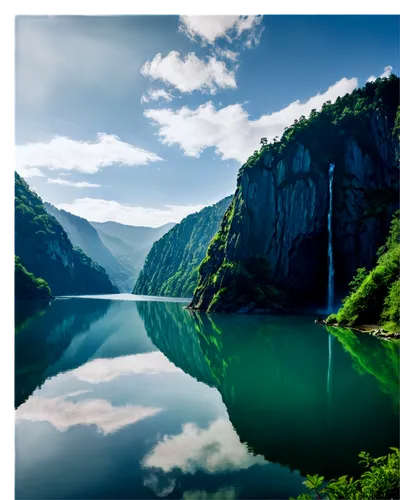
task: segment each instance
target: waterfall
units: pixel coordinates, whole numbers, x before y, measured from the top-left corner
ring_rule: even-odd
[[[333,255],[332,232],[332,222],[333,200],[333,184],[334,172],[335,164],[329,164],[329,201],[328,224],[328,261],[329,265],[328,274],[328,311],[331,312],[333,307],[334,293],[334,268]]]

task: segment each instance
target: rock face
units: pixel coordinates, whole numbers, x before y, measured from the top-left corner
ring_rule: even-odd
[[[53,295],[103,294],[112,293],[117,293],[118,289],[112,284],[104,269],[97,264],[80,249],[73,246],[67,234],[55,218],[48,214],[41,199],[30,189],[28,185],[19,175],[15,173],[15,254],[20,258],[20,262],[29,273],[33,273],[37,278],[41,278],[47,282]]]
[[[232,198],[231,195],[212,206],[205,208],[197,213],[189,215],[173,228],[152,246],[134,289],[133,293],[138,294],[181,297],[192,297],[197,281],[198,267],[205,256],[208,246],[218,229],[222,218]]]
[[[347,291],[347,285],[359,267],[371,268],[376,260],[376,252],[384,242],[392,216],[398,205],[398,160],[399,144],[395,118],[399,103],[398,89],[399,81],[396,76],[366,86],[340,99],[334,104],[325,105],[320,113],[312,112],[309,119],[302,119],[285,132],[280,142],[272,144],[255,153],[239,171],[237,188],[232,202],[200,268],[199,279],[191,307],[209,311],[250,312],[265,307],[266,297],[270,299],[271,295],[260,280],[263,270],[269,267],[268,282],[284,293],[290,307],[309,306],[325,307],[327,299],[328,255],[329,163],[335,163],[332,222],[336,301]],[[248,263],[258,261],[257,266],[250,269]],[[242,284],[245,277],[247,285],[244,293]]]

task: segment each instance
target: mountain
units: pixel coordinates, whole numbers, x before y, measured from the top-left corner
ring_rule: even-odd
[[[63,210],[60,210],[48,203],[43,203],[48,213],[56,218],[66,232],[73,245],[81,248],[88,256],[105,269],[113,284],[122,292],[132,291],[130,285],[131,276],[131,271],[122,264],[104,244],[101,240],[97,231],[87,220]]]
[[[398,207],[399,171],[398,167],[400,118],[399,105],[399,78],[393,75],[386,79],[378,79],[336,100],[335,104],[325,103],[320,112],[311,111],[309,118],[302,117],[286,130],[279,141],[268,144],[262,139],[263,146],[251,156],[239,171],[235,195],[216,236],[212,241],[199,271],[199,281],[190,307],[201,310],[233,312],[267,311],[283,304],[287,307],[325,307],[327,303],[328,275],[334,276],[333,287],[336,302],[347,293],[349,283],[358,268],[372,269],[378,248],[384,243],[392,216]],[[333,266],[329,264],[329,252],[332,256]]]
[[[134,286],[145,261],[146,257],[154,242],[160,238],[174,226],[174,223],[169,223],[157,228],[137,226],[130,226],[110,221],[102,223],[94,222],[89,223],[96,229],[100,239],[122,266],[127,269],[129,273],[129,277],[124,286],[124,290],[131,292]]]
[[[30,274],[21,263],[19,257],[15,256],[15,293],[14,295],[16,300],[44,300],[52,298],[51,291],[47,283],[43,279],[35,277],[31,272]]]
[[[54,295],[98,294],[117,293],[117,289],[111,282],[104,269],[97,264],[80,249],[73,246],[67,234],[57,220],[47,212],[40,197],[30,189],[27,183],[16,173],[15,178],[15,253],[26,270],[47,282]]]
[[[134,289],[133,293],[138,294],[183,297],[192,296],[197,282],[198,267],[205,256],[208,245],[218,229],[222,218],[233,197],[229,196],[212,206],[206,207],[197,213],[189,215],[174,227],[152,246]]]

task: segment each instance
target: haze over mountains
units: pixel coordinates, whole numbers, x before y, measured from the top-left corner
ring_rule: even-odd
[[[65,230],[74,246],[78,246],[88,255],[105,269],[111,280],[120,292],[131,292],[148,253],[153,243],[174,226],[174,222],[158,228],[129,226],[110,221],[103,223],[92,222],[63,210],[58,209],[50,204],[45,203],[46,210],[58,220]]]

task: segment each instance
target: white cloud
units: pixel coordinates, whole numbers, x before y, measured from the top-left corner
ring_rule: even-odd
[[[95,425],[102,434],[110,434],[139,421],[153,416],[163,410],[159,408],[145,407],[136,405],[114,406],[107,401],[102,399],[87,399],[74,402],[67,398],[69,398],[80,395],[82,391],[51,398],[39,396],[32,396],[16,410],[16,420],[26,420],[34,422],[48,422],[60,432],[64,432],[74,425]]]
[[[77,141],[67,137],[57,136],[48,142],[30,143],[16,146],[16,169],[23,176],[27,177],[26,173],[35,172],[41,168],[47,168],[51,170],[77,171],[89,174],[95,173],[103,168],[118,164],[125,166],[143,165],[163,159],[155,154],[122,141],[117,136],[98,132],[96,142]]]
[[[198,156],[205,148],[214,147],[224,160],[233,159],[243,163],[252,152],[260,147],[259,142],[261,137],[266,137],[270,140],[282,134],[285,127],[289,126],[302,115],[308,116],[312,109],[320,109],[323,103],[329,100],[334,102],[338,96],[342,96],[353,91],[358,85],[356,78],[348,79],[344,78],[331,86],[325,93],[319,93],[302,104],[298,99],[279,111],[261,117],[255,120],[251,120],[241,104],[230,105],[220,109],[216,109],[213,103],[209,102],[193,110],[187,107],[183,107],[177,110],[167,109],[150,109],[145,111],[145,116],[152,120],[159,128],[158,134],[163,143],[170,145],[178,144],[187,156]]]
[[[378,77],[382,78],[388,78],[392,74],[393,68],[392,66],[385,66],[384,69],[383,73]],[[378,78],[374,75],[372,75],[365,81],[370,82],[372,82],[376,80]]]
[[[147,103],[151,101],[156,101],[160,100],[171,101],[175,96],[164,89],[150,89],[147,94],[148,95],[143,95],[140,102],[143,104],[143,103]]]
[[[56,205],[58,208],[95,222],[115,221],[123,224],[134,225],[141,225],[153,227],[158,227],[169,222],[179,222],[188,215],[204,208],[204,205],[167,205],[162,208],[150,208],[138,206],[124,205],[116,201],[90,198],[77,199],[70,203],[63,203]]]
[[[116,358],[106,359],[100,358],[89,362],[70,372],[80,380],[94,384],[112,380],[121,376],[133,374],[141,374],[182,373],[182,370],[178,368],[172,363],[160,352],[153,352],[141,354],[124,356]]]
[[[245,45],[249,47],[258,44],[263,28],[259,26],[262,20],[262,16],[180,16],[180,23],[179,30],[186,34],[190,38],[194,40],[198,37],[203,44],[214,44],[217,39],[223,38],[231,42],[235,39],[239,38],[246,31],[247,38]]]
[[[217,473],[242,469],[246,469],[256,464],[268,464],[261,455],[254,455],[249,452],[245,444],[241,443],[238,436],[229,420],[220,418],[213,422],[206,428],[201,428],[193,423],[188,423],[183,426],[182,434],[176,435],[165,435],[143,459],[143,467],[150,468],[158,468],[167,473],[178,467],[182,472],[194,474],[200,469],[209,473]]]
[[[236,61],[238,57],[239,53],[228,49],[222,49],[219,47],[217,47],[215,51],[218,56],[224,58],[228,59],[232,61]]]
[[[179,91],[189,93],[195,90],[207,91],[213,94],[220,88],[236,88],[235,73],[228,70],[224,62],[218,60],[213,56],[209,57],[205,60],[200,59],[192,52],[182,58],[179,52],[175,51],[171,51],[168,55],[163,58],[161,53],[156,54],[152,61],[147,61],[143,66],[141,70],[142,74],[154,80],[158,79],[178,89]]]
[[[100,184],[96,184],[85,182],[86,181],[80,182],[73,182],[58,178],[48,178],[47,181],[48,184],[56,184],[64,186],[80,188],[97,188],[102,186]]]

